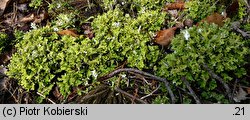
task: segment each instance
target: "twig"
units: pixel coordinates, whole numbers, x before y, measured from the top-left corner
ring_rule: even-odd
[[[50,99],[45,97],[45,96],[38,92],[37,93],[37,94],[43,97],[52,103],[53,104],[57,104],[55,102]]]
[[[242,35],[244,38],[249,39],[250,39],[250,33],[248,32],[246,32],[242,30],[238,27],[240,27],[240,22],[236,21],[237,22],[233,22],[231,26],[233,29],[234,30]]]
[[[202,65],[204,69],[206,69],[211,76],[213,78],[219,81],[223,86],[226,90],[227,95],[228,95],[230,101],[232,101],[232,97],[230,88],[229,88],[228,84],[225,83],[223,79],[214,73],[207,65],[208,64],[204,64]]]
[[[183,92],[184,92],[189,95],[192,96],[191,93],[182,88],[178,86],[174,86],[177,88]]]
[[[244,0],[244,1],[246,5],[247,10],[245,11],[247,11],[247,15],[243,18],[243,22],[245,23],[249,22],[250,16],[250,0]]]
[[[130,94],[124,91],[119,88],[115,88],[115,91],[119,92],[125,95],[138,101],[141,103],[145,104],[149,104],[148,103]]]
[[[97,79],[100,81],[103,81],[108,79],[112,77],[121,72],[132,72],[140,74],[144,76],[147,76],[158,81],[164,82],[165,80],[166,82],[166,79],[156,76],[146,72],[131,68],[119,68],[121,69],[117,69],[107,75],[103,76]]]
[[[139,79],[143,81],[148,85],[151,85],[151,83],[149,83],[146,79],[147,78],[148,80],[147,76],[145,79],[145,76],[142,76],[142,75],[131,72],[128,72],[135,75],[136,76],[130,77],[128,78],[132,79]]]
[[[160,84],[157,88],[147,95],[144,96],[139,99],[144,99],[148,97],[153,95],[160,87]]]
[[[183,98],[180,90],[178,88],[177,90],[179,95],[180,103],[183,103]]]
[[[236,90],[236,88],[238,81],[238,79],[236,79],[234,83],[233,92],[232,90],[233,97]]]
[[[17,101],[19,101],[14,95],[15,91],[19,88],[16,88],[13,92],[13,93],[8,89],[6,89],[11,95],[16,103],[20,103]]]
[[[170,95],[172,104],[174,104],[176,101],[175,97],[171,89],[168,81],[164,81],[166,87]]]
[[[172,91],[168,81],[164,78],[159,77],[146,72],[131,68],[120,68],[122,69],[117,69],[107,75],[103,76],[99,78],[98,77],[98,81],[103,81],[108,79],[112,77],[121,72],[132,72],[137,73],[144,76],[150,77],[152,79],[162,82],[164,82],[167,89],[170,95],[172,103],[174,104],[176,100],[174,95]]]
[[[89,94],[84,96],[85,97],[81,98],[81,103],[85,101],[88,101],[93,98],[95,99],[96,97],[96,99],[100,96],[108,92],[110,90],[107,89],[105,90],[104,90],[94,93],[90,95]]]
[[[187,78],[183,77],[182,80],[187,87],[191,95],[195,100],[197,104],[201,104],[200,100],[199,99],[195,93],[192,89],[189,83],[186,79]]]

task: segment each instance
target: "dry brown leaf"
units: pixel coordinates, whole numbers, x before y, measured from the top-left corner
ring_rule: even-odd
[[[175,31],[177,28],[178,27],[173,27],[168,29],[162,30],[157,32],[155,39],[155,41],[154,42],[162,46],[166,46],[165,47],[169,45],[170,44],[173,37],[174,37]]]
[[[9,79],[10,78],[4,77],[2,78],[0,78],[0,91],[4,89],[8,89],[7,88],[6,84]]]
[[[30,3],[31,0],[19,0],[18,3],[21,4],[26,3]]]
[[[8,62],[9,62],[9,61],[11,58],[11,53],[7,52],[6,53],[0,54],[0,65],[4,64]]]
[[[63,100],[63,96],[62,95],[59,91],[59,90],[58,86],[56,86],[52,93],[53,93],[53,94],[56,98],[57,100],[62,101]]]
[[[4,13],[5,9],[8,5],[11,0],[0,0],[0,16]]]
[[[184,26],[191,27],[193,26],[193,20],[189,19],[187,19],[183,21]]]
[[[232,18],[236,15],[237,15],[239,9],[239,5],[238,0],[234,0],[232,4],[229,4],[231,5],[227,7],[226,11],[227,17]]]
[[[43,10],[38,16],[36,16],[33,22],[36,23],[40,23],[44,20],[48,18],[49,16],[47,12]]]
[[[250,87],[247,88],[247,93],[250,94]]]
[[[28,10],[28,4],[24,3],[25,4],[19,4],[16,6],[19,11],[24,12]]]
[[[169,3],[165,5],[164,10],[181,10],[185,9],[185,3],[183,2],[177,2],[173,3]]]
[[[28,15],[22,18],[21,18],[19,22],[24,23],[26,23],[31,22],[35,20],[35,16],[34,13],[32,13]]]
[[[84,35],[90,39],[92,39],[94,36],[93,29],[92,31],[91,26],[86,24],[87,25],[82,25],[83,31],[84,31]]]
[[[239,102],[243,100],[249,99],[250,98],[246,96],[249,94],[245,91],[243,89],[240,85],[239,87],[239,90],[235,96],[234,99],[235,102]]]
[[[210,24],[213,23],[218,25],[219,26],[223,26],[224,24],[225,17],[224,16],[220,14],[215,12],[215,13],[212,14],[208,16],[204,19],[199,22],[206,22]],[[199,24],[198,22],[197,27]]]
[[[24,23],[32,22],[36,23],[40,23],[44,20],[48,18],[49,16],[47,12],[43,10],[39,15],[34,15],[36,14],[32,13],[20,19],[19,22]]]
[[[68,29],[64,30],[63,30],[56,32],[60,35],[67,35],[75,37],[76,37],[80,36],[78,35],[76,30]]]

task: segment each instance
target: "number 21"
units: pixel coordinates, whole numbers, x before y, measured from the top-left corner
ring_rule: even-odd
[[[242,107],[235,107],[235,110],[237,110],[235,114],[233,115],[244,115],[244,107],[240,108]]]

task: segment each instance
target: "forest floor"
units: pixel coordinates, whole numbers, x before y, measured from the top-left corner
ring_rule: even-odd
[[[44,100],[40,103],[47,103],[51,104],[62,103],[116,103],[120,104],[127,103],[141,103],[145,104],[158,103],[213,103],[217,100],[202,100],[202,90],[194,85],[184,78],[182,80],[184,84],[181,86],[170,85],[163,76],[159,76],[153,75],[152,69],[148,70],[146,69],[140,70],[131,68],[127,68],[129,65],[125,59],[115,69],[97,79],[102,83],[94,89],[85,94],[77,94],[77,89],[85,89],[86,86],[79,85],[77,88],[71,88],[71,92],[67,97],[63,97],[58,86],[54,86],[48,95],[45,96],[41,93],[35,90],[28,90],[18,83],[18,79],[13,78],[6,75],[6,71],[8,71],[8,66],[11,62],[12,56],[18,51],[15,45],[20,41],[15,41],[16,37],[15,35],[18,30],[26,34],[31,31],[45,26],[51,24],[53,20],[57,19],[59,13],[64,11],[64,9],[56,10],[51,10],[48,6],[48,1],[37,7],[30,7],[31,1],[33,0],[0,0],[0,32],[8,35],[9,40],[11,40],[0,55],[0,84],[0,103],[5,104],[24,104],[37,103],[37,97],[42,97]],[[176,19],[166,20],[165,24],[169,23],[174,25],[170,26],[166,25],[162,25],[160,30],[155,33],[155,36],[150,35],[153,40],[153,44],[159,47],[161,51],[164,51],[164,54],[174,53],[169,47],[174,36],[183,32],[187,28],[194,26],[198,26],[201,22],[205,21],[212,24],[213,23],[219,26],[223,26],[226,17],[218,13],[214,13],[204,18],[198,22],[191,19],[181,20],[179,13],[184,8],[185,2],[176,2],[167,4],[162,7],[163,11]],[[102,6],[100,1],[96,0],[77,0],[69,3],[75,9],[79,9],[80,13],[76,13],[80,20],[86,20],[82,23],[77,21],[74,26],[77,26],[77,30],[71,28],[58,31],[57,34],[62,36],[66,35],[74,37],[78,37],[82,35],[86,38],[91,39],[96,36],[93,30],[92,22],[97,16],[108,12]],[[223,99],[226,99],[227,103],[250,103],[250,60],[246,60],[247,62],[244,66],[247,74],[243,76],[240,80],[235,77],[231,82],[224,82],[221,77],[212,70],[205,64],[200,66],[209,72],[207,73],[213,78],[208,80],[215,79],[220,86],[213,90],[218,93],[222,93]],[[246,40],[250,40],[250,31],[244,29],[239,25],[249,25],[250,11],[249,0],[245,8],[247,14],[241,19],[236,19],[231,25],[232,31]],[[137,81],[132,83],[134,85],[123,87],[111,87],[113,83],[111,82],[107,82],[108,79],[118,75],[118,74],[124,72],[125,72],[128,78]],[[235,12],[238,12],[239,5],[235,7],[236,2],[232,2],[227,8],[227,17],[235,16]],[[162,86],[166,87],[165,91],[160,87]],[[121,80],[123,76],[119,76],[118,79]],[[250,58],[247,55],[245,59]],[[141,87],[139,86],[149,86],[147,87]],[[161,96],[168,96],[166,98]],[[51,9],[57,9],[56,7]],[[215,99],[216,95],[213,96]],[[132,84],[128,82],[127,84]]]

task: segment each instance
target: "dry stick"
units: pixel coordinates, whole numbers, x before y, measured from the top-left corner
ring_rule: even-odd
[[[144,96],[139,99],[144,99],[154,94],[160,87],[160,84],[157,88],[147,95]]]
[[[37,94],[43,97],[52,103],[53,104],[57,104],[55,102],[50,99],[45,97],[45,96],[38,92],[37,93]]]
[[[240,22],[238,21],[234,22],[233,22],[231,26],[233,29],[234,30],[242,35],[244,38],[249,39],[250,38],[250,34],[248,30],[248,32],[246,32],[240,29]]]
[[[167,89],[170,95],[172,103],[174,104],[176,100],[174,95],[172,91],[168,81],[164,78],[159,77],[146,72],[141,71],[136,69],[130,68],[120,68],[122,69],[117,69],[107,75],[101,77],[97,79],[100,81],[103,81],[108,79],[112,77],[121,72],[132,72],[140,74],[144,76],[150,77],[152,79],[162,82],[164,82]]]
[[[177,90],[179,95],[180,103],[183,103],[183,98],[180,90],[178,88]]]
[[[86,100],[92,98],[99,96],[105,93],[106,92],[108,92],[108,89],[98,92],[95,93],[91,95],[85,95],[82,99],[82,100]]]
[[[124,91],[119,88],[115,88],[116,91],[121,93],[125,95],[138,101],[144,104],[148,104],[148,103],[130,94]]]
[[[175,97],[171,89],[168,81],[166,81],[168,80],[164,81],[166,87],[170,95],[172,104],[174,104],[176,101]]]
[[[14,96],[14,94],[17,89],[15,89],[13,93],[8,89],[6,89],[11,95],[16,103],[18,103],[19,100]]]
[[[180,87],[176,86],[175,87],[177,88],[183,92],[184,92],[189,95],[192,96],[191,93]]]
[[[135,78],[138,79],[142,80],[143,81],[148,85],[150,85],[152,84],[148,82],[145,78],[146,77],[139,74],[131,72],[128,73],[136,75]]]
[[[238,81],[238,79],[236,79],[234,83],[233,92],[232,90],[233,97],[234,95]]]
[[[225,83],[223,79],[214,73],[207,65],[208,64],[204,64],[202,65],[204,69],[206,69],[211,76],[213,78],[219,81],[223,86],[226,90],[227,95],[228,95],[230,101],[232,101],[232,97],[230,88],[229,88],[228,84]]]
[[[243,23],[245,21],[246,24],[249,20],[250,18],[250,0],[246,1],[248,0],[244,0],[244,1],[246,5],[247,11],[246,9],[247,13],[247,15],[246,15],[244,19],[243,17]]]
[[[184,83],[187,87],[191,95],[195,100],[197,104],[201,104],[200,100],[199,99],[195,93],[192,89],[189,83],[184,76],[182,79]]]

